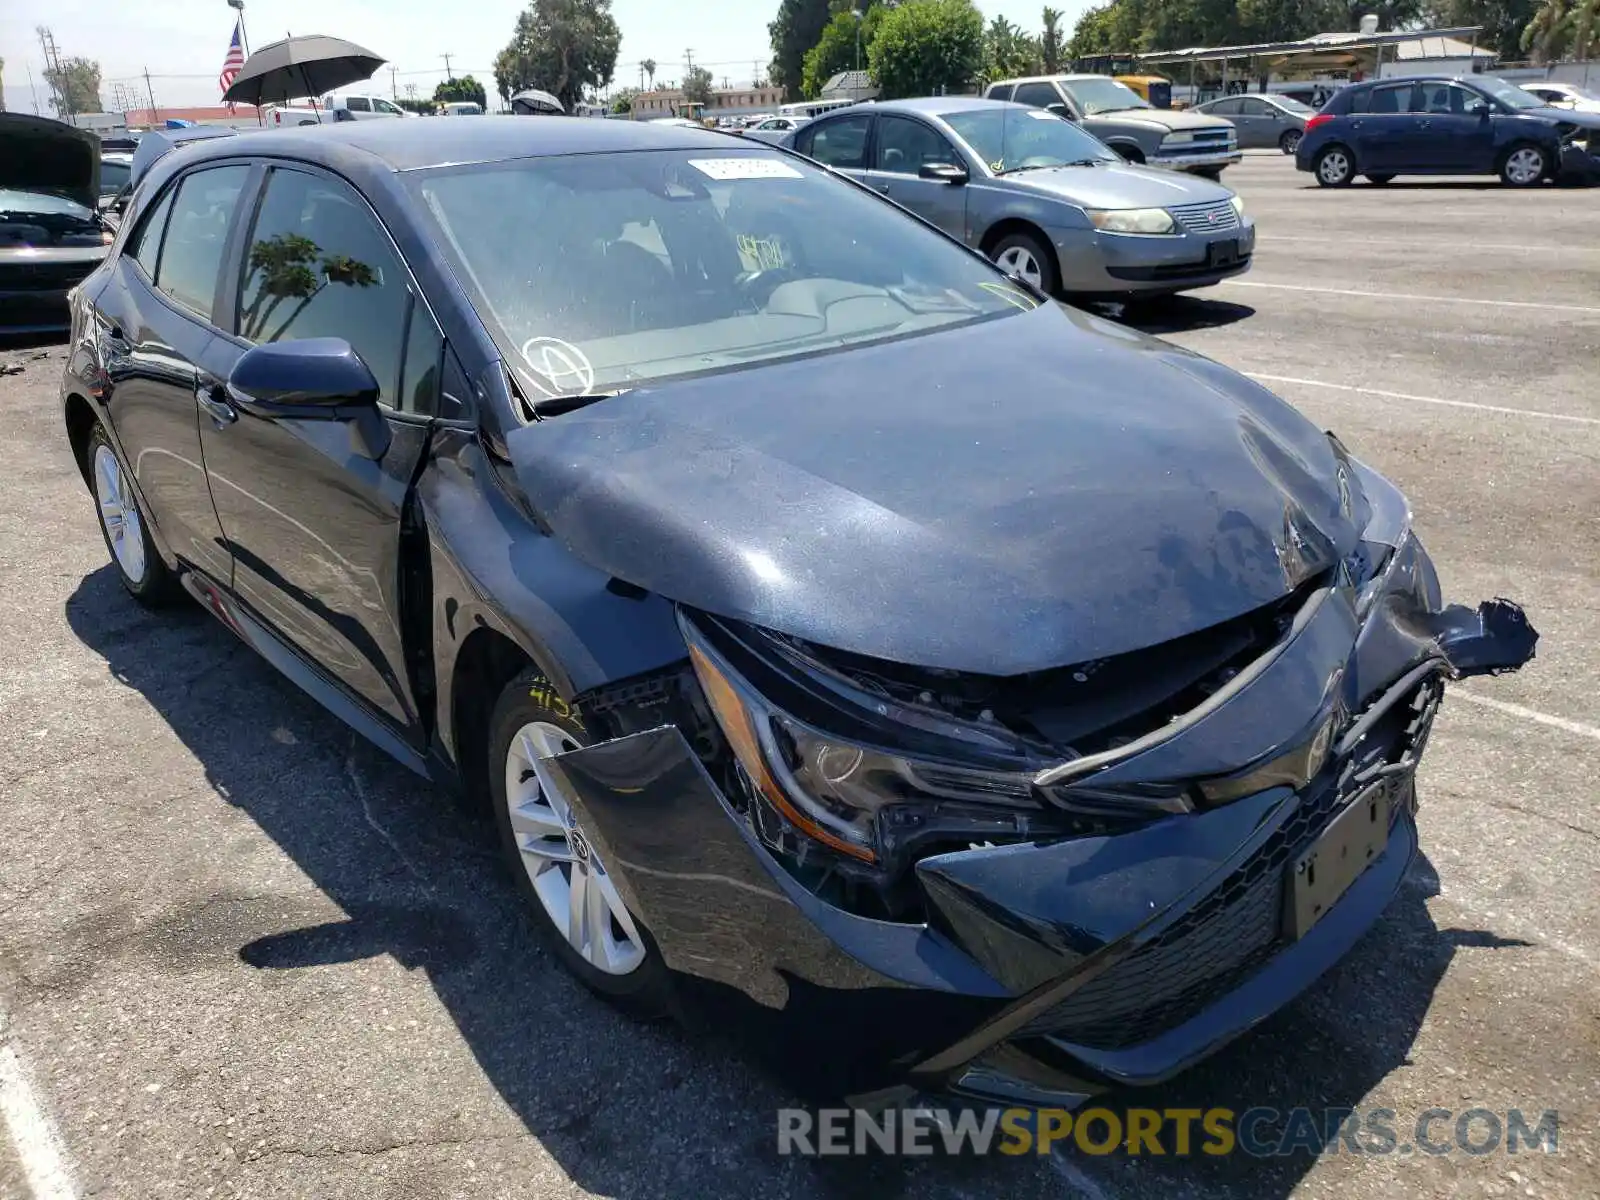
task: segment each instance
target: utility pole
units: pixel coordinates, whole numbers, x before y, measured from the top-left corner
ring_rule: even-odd
[[[146,84],[151,107],[151,125],[159,123],[159,111],[157,107],[151,83],[150,73],[149,73],[147,66],[144,71],[144,77]]]
[[[447,82],[453,82],[453,77],[451,70],[451,63],[452,53],[445,53],[440,56],[444,61],[446,65]]]
[[[58,50],[52,33],[48,27],[41,25],[36,29],[45,60],[47,81],[58,117],[70,122],[75,114],[71,106],[70,88],[61,73]]]
[[[44,115],[40,111],[34,79],[31,70],[31,63],[25,63],[27,70],[33,109],[35,115]]]
[[[396,79],[396,74],[397,68],[392,65],[389,68],[391,76],[391,98],[397,100],[398,98]]]
[[[693,56],[694,52],[692,48],[686,48],[685,53],[686,71],[692,71],[694,67]]]

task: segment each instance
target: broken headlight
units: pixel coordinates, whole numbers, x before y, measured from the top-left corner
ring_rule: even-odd
[[[1404,556],[1399,553],[1411,538],[1412,514],[1406,496],[1388,480],[1361,462],[1352,458],[1347,461],[1354,480],[1365,496],[1370,514],[1361,535],[1361,542],[1349,565],[1351,581],[1356,590],[1356,609],[1358,617],[1364,619],[1387,588],[1392,567]]]
[[[913,759],[825,733],[773,708],[710,645],[691,637],[689,654],[710,706],[727,739],[746,785],[776,816],[812,840],[861,863],[882,867],[923,830],[936,828],[948,838],[972,840],[1027,835],[1032,827],[1027,815],[1041,813],[1030,773],[976,769]]]

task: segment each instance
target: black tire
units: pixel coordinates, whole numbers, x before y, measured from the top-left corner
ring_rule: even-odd
[[[1395,177],[1393,173],[1380,173],[1378,174],[1368,174],[1365,177],[1370,184],[1378,186],[1384,186],[1389,184]]]
[[[1024,252],[1034,260],[1039,270],[1041,290],[1052,296],[1059,295],[1060,283],[1059,271],[1053,250],[1038,237],[1028,232],[1016,231],[999,238],[989,249],[991,259],[1001,265],[1002,258],[1010,251]]]
[[[1279,146],[1283,154],[1290,156],[1295,156],[1304,133],[1300,130],[1288,130],[1280,137]]]
[[[572,749],[592,742],[575,709],[564,702],[543,674],[530,670],[520,675],[504,688],[490,718],[487,771],[492,811],[507,865],[530,912],[530,920],[554,956],[589,990],[632,1016],[649,1019],[669,1014],[672,1010],[669,974],[659,949],[643,921],[630,912],[645,951],[644,962],[625,975],[609,974],[585,960],[556,925],[533,886],[511,819],[507,796],[507,760],[514,740],[525,726],[537,722],[559,728]],[[558,866],[550,869],[566,871],[576,869]]]
[[[1501,182],[1507,187],[1522,188],[1537,186],[1550,174],[1551,165],[1548,153],[1543,147],[1527,142],[1518,142],[1509,147],[1501,160],[1498,171]],[[1536,169],[1530,169],[1530,162],[1536,165]]]
[[[1218,167],[1214,168],[1200,168],[1193,171],[1194,175],[1213,181],[1220,182],[1224,168]]]
[[[175,576],[162,559],[150,532],[149,521],[136,492],[128,482],[123,465],[102,426],[96,421],[85,447],[85,466],[98,523],[114,569],[123,586],[134,599],[146,607],[157,608],[171,605],[185,595]],[[129,569],[114,543],[101,493],[102,481],[96,476],[101,453],[109,455],[116,468],[121,488],[126,492],[123,503],[131,505],[137,517],[139,538],[142,551],[142,570],[136,577]]]
[[[1319,186],[1328,187],[1348,187],[1356,174],[1354,159],[1349,149],[1341,145],[1335,144],[1326,147],[1319,152],[1313,164],[1313,170]]]

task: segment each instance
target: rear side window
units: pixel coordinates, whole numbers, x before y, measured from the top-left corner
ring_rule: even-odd
[[[1414,111],[1413,99],[1414,85],[1405,84],[1374,88],[1371,94],[1370,113],[1374,115],[1399,114],[1408,114]]]
[[[1001,101],[1011,101],[1014,85],[1009,84],[995,85],[989,90],[988,98]]]
[[[298,170],[276,169],[269,176],[262,204],[249,240],[238,310],[238,335],[256,343],[335,336],[348,342],[372,370],[383,403],[403,411],[401,372],[411,295],[406,274],[383,230],[363,200],[344,183]]]
[[[361,112],[371,112],[371,107],[369,100],[364,97],[349,97],[346,103],[349,110]]]
[[[233,213],[250,171],[244,164],[197,170],[183,177],[172,205],[155,281],[158,289],[178,303],[209,322],[213,320],[213,305]]]
[[[1239,114],[1241,110],[1242,100],[1235,98],[1228,98],[1213,102],[1205,107],[1205,111],[1218,116],[1231,116]]]
[[[831,120],[811,131],[810,157],[830,167],[848,169],[865,169],[867,137],[871,118],[867,114]]]
[[[130,251],[152,283],[156,279],[158,258],[175,190],[169,188],[143,222],[138,232],[130,242]]]
[[[1046,82],[1036,82],[1017,85],[1015,93],[1015,102],[1041,108],[1062,102],[1060,97],[1053,84]]]

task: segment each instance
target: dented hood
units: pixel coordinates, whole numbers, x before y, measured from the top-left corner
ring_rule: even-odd
[[[23,192],[42,192],[70,199],[94,211],[99,197],[100,147],[98,135],[52,119],[26,114],[0,112],[0,186]]]
[[[1273,601],[1354,548],[1358,533],[1346,513],[1351,492],[1327,437],[1266,390],[1198,356],[1061,305],[901,341],[641,389],[523,428],[508,438],[518,480],[552,533],[597,569],[685,604],[843,650],[923,667],[1008,675],[1123,653],[1221,622]]]

